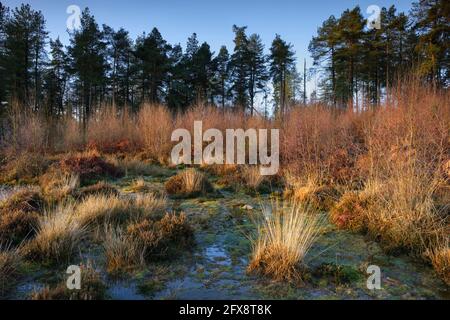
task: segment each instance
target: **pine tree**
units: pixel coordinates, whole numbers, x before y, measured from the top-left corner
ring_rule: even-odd
[[[225,108],[226,102],[229,96],[228,92],[229,88],[228,87],[228,83],[230,76],[230,66],[229,62],[230,58],[227,48],[224,46],[222,46],[215,60],[216,73],[215,77],[217,86],[215,87],[217,93],[220,97],[220,104],[222,108]]]
[[[416,51],[419,55],[419,73],[423,75],[427,75],[430,80],[434,80],[441,86],[448,86],[450,79],[450,52],[449,48],[450,28],[450,5],[449,1],[443,0],[422,0],[413,4],[412,17],[413,15],[415,25],[414,26],[418,34],[418,43],[416,47]]]
[[[264,54],[264,46],[262,43],[260,36],[256,34],[252,34],[249,38],[248,42],[247,55],[247,62],[249,77],[248,90],[250,101],[250,107],[251,113],[253,116],[254,108],[254,101],[256,94],[263,92],[264,89],[269,78],[269,76],[266,64],[266,58]]]
[[[7,78],[7,90],[10,98],[16,100],[22,105],[27,105],[32,106],[37,110],[40,98],[41,79],[45,56],[45,43],[47,36],[45,29],[45,21],[42,13],[32,10],[30,5],[23,5],[13,10],[12,15],[6,22],[4,27],[6,36],[5,43],[5,55],[4,60],[5,74]]]
[[[279,98],[279,102],[276,108],[282,115],[286,111],[287,101],[288,75],[293,69],[295,63],[294,52],[292,48],[292,45],[287,43],[277,34],[275,38],[272,43],[270,51],[270,74],[273,80],[275,93],[275,97],[278,93]]]
[[[72,32],[70,40],[71,44],[68,50],[71,62],[71,70],[76,82],[76,92],[78,92],[78,97],[79,117],[82,121],[84,130],[86,130],[87,122],[95,108],[102,101],[105,86],[107,65],[106,56],[106,44],[104,40],[104,34],[100,29],[94,18],[90,13],[89,9],[86,8],[82,13],[81,20],[81,28]]]
[[[337,93],[336,84],[337,80],[336,61],[336,52],[338,49],[339,42],[338,33],[338,22],[334,16],[330,16],[322,25],[318,30],[318,35],[312,39],[309,45],[309,50],[314,61],[314,66],[321,67],[324,65],[325,70],[322,85],[322,94],[326,100],[332,101],[333,105],[337,105]]]
[[[170,61],[168,55],[170,48],[156,27],[148,36],[144,35],[140,38],[137,41],[135,54],[139,61],[139,73],[141,80],[141,101],[143,102],[148,100],[152,103],[157,103],[162,102],[165,97],[164,87],[167,80],[168,82],[168,71],[170,67]]]
[[[55,41],[50,40],[50,49],[51,59],[48,70],[46,72],[44,90],[46,96],[46,100],[44,106],[45,114],[47,118],[61,116],[64,114],[64,97],[67,89],[68,75],[68,69],[69,61],[67,55],[64,51],[64,47],[58,37]]]
[[[234,104],[244,112],[247,108],[249,103],[248,90],[248,75],[249,73],[247,61],[248,42],[248,38],[245,32],[247,27],[239,27],[234,24],[233,31],[235,34],[234,43],[235,45],[234,52],[231,57],[230,63],[231,77],[231,81],[232,85],[231,90],[233,94]]]

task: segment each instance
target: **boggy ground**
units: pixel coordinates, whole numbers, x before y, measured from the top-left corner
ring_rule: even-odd
[[[216,189],[215,193],[186,198],[174,197],[168,199],[168,209],[186,214],[189,223],[193,226],[195,239],[192,248],[183,250],[174,259],[147,261],[145,265],[118,276],[111,276],[106,273],[106,263],[100,245],[91,243],[81,247],[81,252],[71,262],[75,264],[84,264],[88,261],[100,275],[106,291],[99,297],[109,299],[450,299],[450,291],[429,266],[408,256],[385,255],[378,244],[361,235],[337,229],[330,222],[307,256],[308,269],[302,284],[275,281],[246,272],[251,252],[250,238],[255,230],[255,217],[261,214],[260,206],[280,196],[281,192],[275,188],[269,193],[245,192],[244,188],[235,190],[218,184],[219,178],[209,173],[208,177]],[[7,298],[18,299],[30,299],[32,295],[46,287],[55,287],[66,278],[66,265],[50,266],[28,261],[21,268],[22,275],[13,290],[8,294]],[[141,192],[163,192],[165,181],[177,173],[178,169],[165,169],[156,175],[143,175],[145,188],[141,188]],[[373,291],[366,289],[367,265],[379,265],[382,272],[382,289]],[[108,180],[124,194],[135,195],[137,176],[129,175],[122,178]],[[0,189],[0,198],[7,198],[11,192],[5,187]]]

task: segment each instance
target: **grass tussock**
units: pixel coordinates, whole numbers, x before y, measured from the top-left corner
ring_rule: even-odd
[[[73,204],[61,204],[52,211],[48,212],[40,217],[38,225],[36,229],[36,235],[34,239],[25,245],[24,250],[27,257],[35,260],[53,263],[66,263],[73,255],[86,235],[86,229],[74,216],[75,209]]]
[[[169,170],[163,167],[154,164],[146,160],[141,157],[136,156],[130,157],[123,157],[123,158],[111,155],[105,157],[108,162],[114,165],[124,172],[126,176],[130,175],[135,176],[145,176],[160,177],[164,177],[170,174]],[[142,156],[145,158],[145,155]]]
[[[105,237],[103,245],[104,253],[106,261],[107,272],[114,275],[118,275],[124,272],[129,272],[144,263],[144,247],[135,239],[122,230],[120,227],[114,227],[110,225],[105,228]]]
[[[439,246],[434,247],[436,248],[429,249],[425,252],[425,256],[430,260],[432,265],[435,270],[441,277],[448,286],[450,286],[450,244],[448,241],[445,243],[443,243]]]
[[[2,174],[0,177],[0,183],[5,184],[26,184],[35,183],[38,179],[38,177],[44,173],[48,167],[50,163],[43,154],[26,152],[17,156],[13,159],[8,161],[5,165],[0,168]]]
[[[210,193],[214,191],[213,187],[204,174],[195,169],[187,169],[172,177],[166,182],[165,187],[166,192],[170,195],[179,196],[190,197],[188,196],[204,195]]]
[[[39,214],[35,212],[28,212],[22,211],[16,210],[18,211],[0,211],[0,243],[10,243],[14,245],[18,245],[24,241],[31,238],[35,235],[35,229],[38,224],[39,218]]]
[[[302,271],[305,266],[305,257],[321,233],[324,221],[314,208],[307,205],[296,203],[291,203],[286,206],[281,206],[277,203],[263,210],[264,216],[259,225],[256,239],[253,239],[253,248],[252,257],[248,269],[249,272],[255,272],[272,278],[276,280],[298,281],[302,279]]]
[[[102,195],[111,196],[119,196],[120,194],[116,187],[115,187],[107,182],[101,181],[97,183],[96,184],[80,188],[75,192],[74,193],[75,198],[80,199],[84,199],[90,196]]]
[[[289,177],[287,179],[289,182],[284,194],[285,199],[290,199],[295,202],[306,203],[312,206],[319,211],[327,211],[331,209],[339,198],[340,194],[334,186],[320,184],[320,180],[313,178],[309,178],[303,183],[301,179]]]
[[[54,287],[46,287],[38,291],[31,292],[31,300],[103,300],[107,298],[107,288],[100,275],[89,262],[88,264],[80,266],[81,272],[81,290],[69,290],[65,281],[63,281]]]
[[[80,178],[78,174],[72,173],[65,173],[55,167],[51,167],[45,174],[40,177],[39,182],[43,193],[48,201],[52,202],[56,202],[61,201],[74,194],[74,193],[80,186]]]
[[[45,204],[41,194],[38,191],[30,189],[24,189],[15,193],[5,200],[0,203],[0,243],[10,243],[13,245],[18,245],[24,241],[33,237],[35,233],[35,229],[38,224],[39,217],[41,216]]]
[[[18,278],[19,274],[19,269],[21,260],[20,255],[17,249],[13,249],[9,246],[3,245],[0,242],[0,298],[4,297],[14,286]]]
[[[136,179],[132,181],[132,182],[128,188],[127,190],[131,192],[137,193],[140,192],[145,192],[149,190],[149,188],[147,184],[143,178],[141,177],[140,177]]]
[[[127,232],[130,237],[139,243],[144,248],[145,256],[148,260],[150,258],[154,259],[170,257],[178,253],[180,249],[185,249],[190,247],[193,243],[193,230],[187,221],[186,215],[182,213],[179,215],[166,213],[166,215],[160,219],[146,219],[140,222],[128,226]]]
[[[16,192],[9,197],[5,200],[0,203],[0,211],[4,212],[9,211],[37,212],[42,212],[45,205],[45,201],[42,195],[38,190],[34,189],[24,189]]]
[[[76,209],[76,219],[83,225],[101,225],[108,223],[122,224],[130,220],[137,220],[160,213],[165,209],[166,203],[166,199],[163,197],[158,197],[152,194],[147,194],[143,195],[138,195],[134,198],[128,197],[123,197],[116,195],[95,195],[89,196],[80,203]]]

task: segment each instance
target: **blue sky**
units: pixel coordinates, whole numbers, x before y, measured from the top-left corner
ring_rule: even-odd
[[[77,5],[82,8],[88,6],[100,25],[104,23],[116,29],[123,27],[128,30],[133,38],[145,31],[149,32],[155,26],[159,29],[165,39],[171,44],[180,43],[184,46],[188,37],[195,31],[198,35],[199,41],[206,41],[210,44],[213,51],[217,52],[221,45],[226,45],[231,53],[233,46],[232,24],[248,26],[248,33],[256,33],[260,34],[268,50],[274,37],[278,33],[287,41],[293,44],[299,65],[303,65],[303,59],[307,58],[307,63],[311,66],[311,61],[307,50],[309,42],[323,21],[333,14],[339,16],[343,10],[359,5],[367,18],[366,9],[371,5],[378,5],[379,7],[395,5],[399,11],[409,11],[412,1],[408,0],[252,0],[224,0],[220,1],[212,0],[128,0],[37,0],[33,1],[7,0],[3,4],[9,7],[15,7],[25,2],[30,4],[36,10],[41,10],[46,18],[48,29],[52,38],[59,36],[63,43],[68,44],[68,35],[66,31],[66,21],[69,15],[65,12],[69,5]],[[309,93],[315,87],[314,80],[307,84]]]

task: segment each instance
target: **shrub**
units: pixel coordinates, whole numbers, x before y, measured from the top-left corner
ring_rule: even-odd
[[[189,247],[193,241],[193,230],[187,222],[186,215],[182,213],[181,215],[169,214],[167,213],[161,220],[148,219],[148,218],[140,222],[128,226],[127,233],[134,239],[144,247],[146,257],[161,258],[171,256],[180,249]]]
[[[118,168],[110,163],[106,162],[97,152],[93,151],[88,152],[80,153],[74,155],[70,155],[65,157],[61,160],[59,165],[62,171],[67,174],[75,174],[79,176],[82,184],[97,179],[104,177],[115,177],[115,178],[123,176],[123,172]]]
[[[90,264],[80,266],[81,272],[81,290],[69,290],[65,281],[52,288],[46,287],[38,291],[33,292],[31,295],[31,300],[103,300],[107,298],[106,286],[102,280],[100,275]]]
[[[301,280],[302,276],[301,272],[305,265],[305,257],[322,231],[323,220],[313,207],[304,204],[292,203],[287,206],[282,207],[277,203],[267,207],[263,207],[263,212],[264,216],[258,226],[257,237],[253,240],[253,248],[251,260],[247,270],[250,272],[256,272],[273,278],[277,280],[291,280],[296,281]]]
[[[17,249],[12,249],[8,246],[2,245],[0,242],[0,297],[4,297],[10,290],[14,285],[17,279],[19,274],[18,270],[21,262],[20,255]]]
[[[194,196],[202,194],[203,195],[214,191],[213,187],[204,174],[194,169],[187,169],[176,175],[172,177],[166,182],[165,187],[166,192],[171,195],[182,196],[187,197]]]
[[[346,192],[342,197],[336,205],[332,209],[330,213],[331,219],[340,229],[349,229],[353,231],[359,232],[365,230],[367,223],[367,211],[370,205],[373,203],[374,199],[365,193],[363,192]]]
[[[65,263],[71,258],[80,243],[86,234],[86,229],[73,217],[74,207],[72,204],[63,204],[58,206],[55,210],[47,213],[40,218],[36,231],[36,237],[30,242],[26,244],[24,248],[25,254],[29,258],[50,263],[59,262]]]

